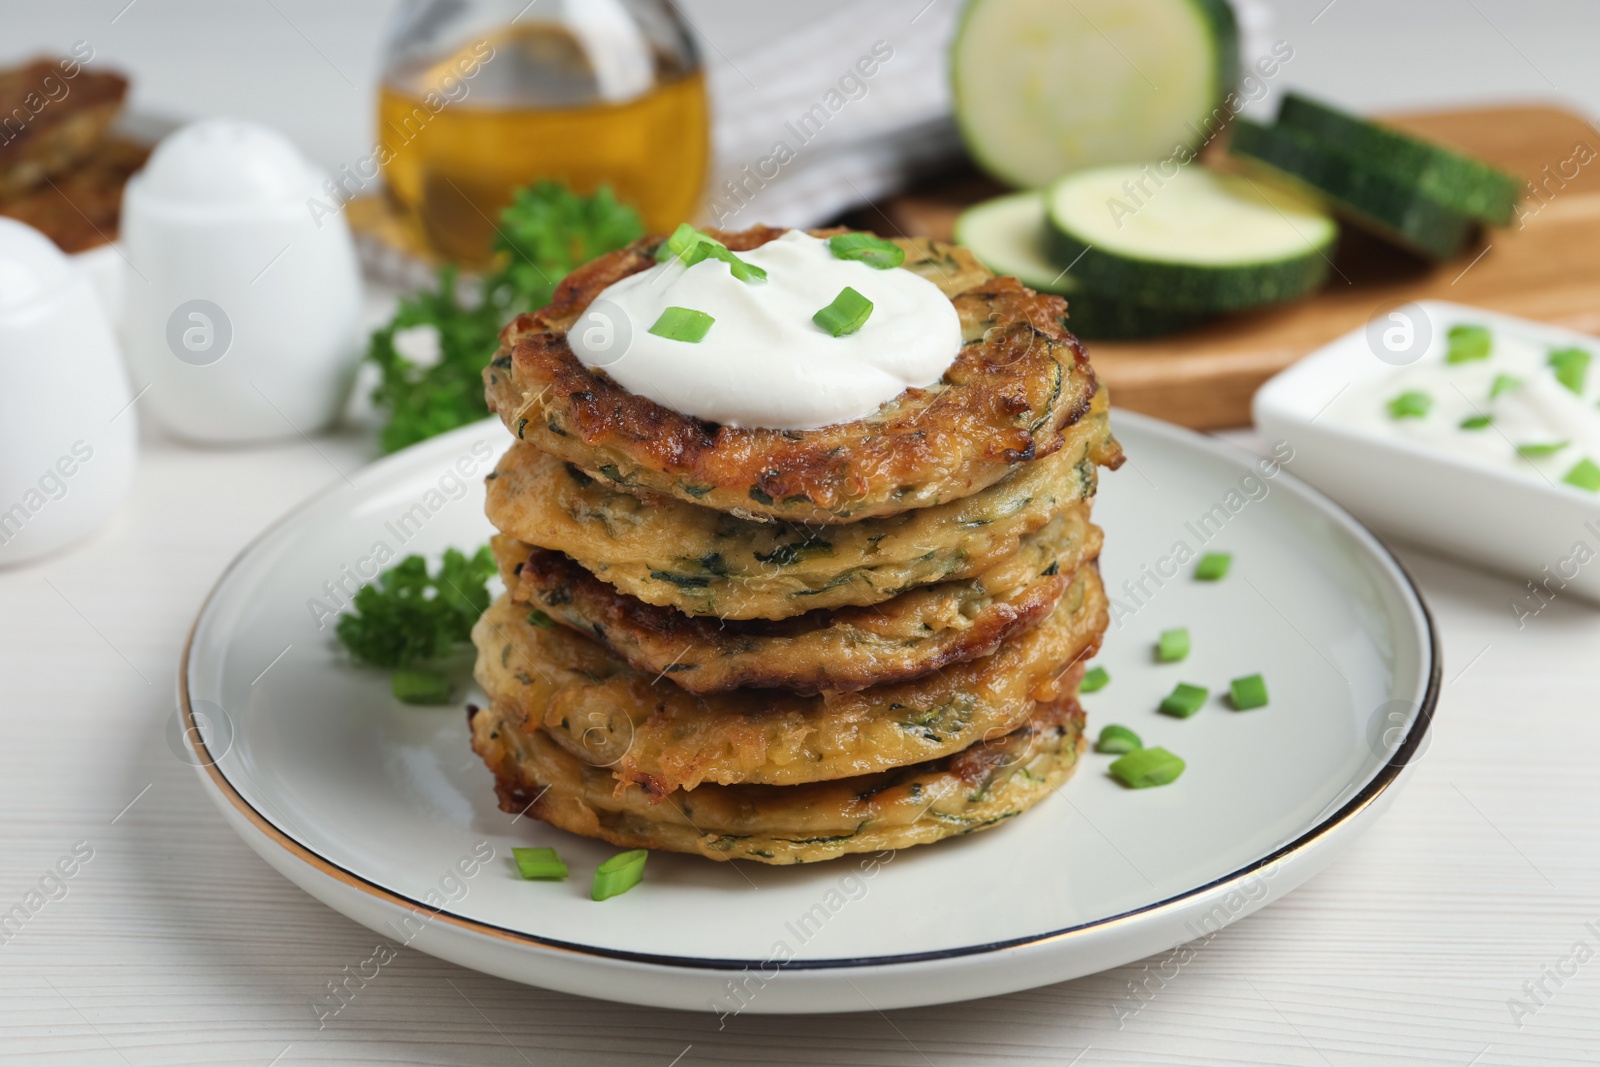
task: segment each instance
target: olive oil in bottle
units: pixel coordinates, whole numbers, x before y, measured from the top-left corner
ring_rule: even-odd
[[[379,95],[379,141],[388,148],[382,167],[388,194],[438,254],[467,266],[484,266],[490,258],[494,226],[516,189],[539,179],[556,179],[585,195],[604,185],[640,212],[648,230],[663,233],[697,214],[709,159],[709,118],[704,78],[685,35],[681,49],[666,48],[637,34],[618,47],[614,25],[609,36],[560,22],[531,22],[485,32],[430,60],[404,62],[387,73]]]

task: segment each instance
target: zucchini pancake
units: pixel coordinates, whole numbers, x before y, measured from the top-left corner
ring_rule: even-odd
[[[1097,563],[1103,537],[1090,518],[1099,467],[1120,467],[1105,394],[1068,322],[1067,302],[987,271],[962,247],[837,230],[701,231],[686,226],[599,257],[565,278],[548,307],[513,320],[484,376],[488,404],[517,439],[487,480],[493,549],[506,589],[475,626],[476,675],[489,703],[468,708],[472,745],[494,776],[501,809],[617,845],[788,865],[925,843],[990,827],[1047,798],[1069,778],[1086,743],[1077,686],[1110,621]]]

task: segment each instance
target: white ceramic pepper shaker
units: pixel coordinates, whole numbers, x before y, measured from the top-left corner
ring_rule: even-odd
[[[0,216],[0,565],[21,563],[60,549],[102,527],[132,487],[137,447],[137,418],[117,341],[88,278],[41,233],[19,222]]]
[[[141,406],[176,435],[200,442],[231,443],[288,438],[322,429],[338,418],[361,355],[359,267],[345,218],[310,210],[325,179],[282,134],[256,123],[217,119],[194,123],[167,137],[125,189],[121,233],[127,262],[122,331],[134,378],[151,387]]]

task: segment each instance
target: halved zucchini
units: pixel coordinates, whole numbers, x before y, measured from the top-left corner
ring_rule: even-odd
[[[1491,224],[1506,225],[1513,221],[1523,182],[1512,175],[1480,161],[1385,125],[1372,122],[1291,92],[1283,97],[1278,116],[1278,126],[1302,130],[1327,146],[1348,154],[1365,166],[1410,185],[1448,209]]]
[[[1284,126],[1268,127],[1240,118],[1234,124],[1229,153],[1299,182],[1327,198],[1338,213],[1400,246],[1427,257],[1443,260],[1457,256],[1471,239],[1479,223],[1446,207],[1413,184],[1368,167],[1362,160],[1328,146],[1301,130]]]
[[[1073,274],[1093,292],[1111,292],[1126,300],[1200,312],[1226,311],[1292,299],[1315,289],[1325,279],[1337,233],[1336,223],[1307,197],[1270,181],[1216,173],[1195,167],[1145,166],[1100,167],[1067,175],[1054,184],[1047,193],[1051,259],[1072,265]]]
[[[964,211],[955,225],[955,241],[969,249],[981,263],[998,274],[1013,276],[1033,290],[1067,297],[1069,330],[1086,339],[1129,339],[1156,336],[1180,330],[1203,319],[1202,313],[1169,309],[1090,292],[1079,280],[1056,265],[1045,254],[1047,230],[1045,195],[1042,191],[1025,191],[987,200]]]
[[[985,170],[1001,180],[1022,187],[1041,187],[1068,171],[1088,166],[1168,158],[1180,147],[1189,153],[1216,133],[1231,115],[1222,103],[1237,83],[1238,31],[1230,4],[1222,0],[974,0],[967,6],[952,47],[952,87],[956,122],[972,155]]]

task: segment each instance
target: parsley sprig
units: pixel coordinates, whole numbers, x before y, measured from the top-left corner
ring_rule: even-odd
[[[339,617],[336,634],[354,658],[372,665],[396,670],[393,689],[396,696],[411,703],[444,703],[448,698],[448,686],[441,672],[431,668],[469,640],[471,629],[490,603],[487,582],[497,569],[487,545],[470,557],[453,548],[445,550],[437,572],[430,574],[425,558],[415,554],[382,572],[375,581],[360,588],[352,599],[352,611]],[[418,685],[419,679],[433,679],[434,686]],[[418,699],[418,693],[429,693],[434,699]]]
[[[476,295],[467,293],[455,266],[440,267],[436,289],[403,299],[392,321],[372,333],[367,354],[382,376],[371,397],[387,419],[380,438],[383,452],[391,452],[487,416],[481,373],[497,348],[499,331],[513,316],[548,304],[557,283],[576,266],[640,237],[644,230],[637,212],[603,187],[591,196],[579,196],[558,182],[545,180],[518,191],[502,215],[493,243],[501,264],[482,280]],[[438,333],[439,360],[427,366],[409,358],[395,345],[397,333],[418,326],[432,326]]]

